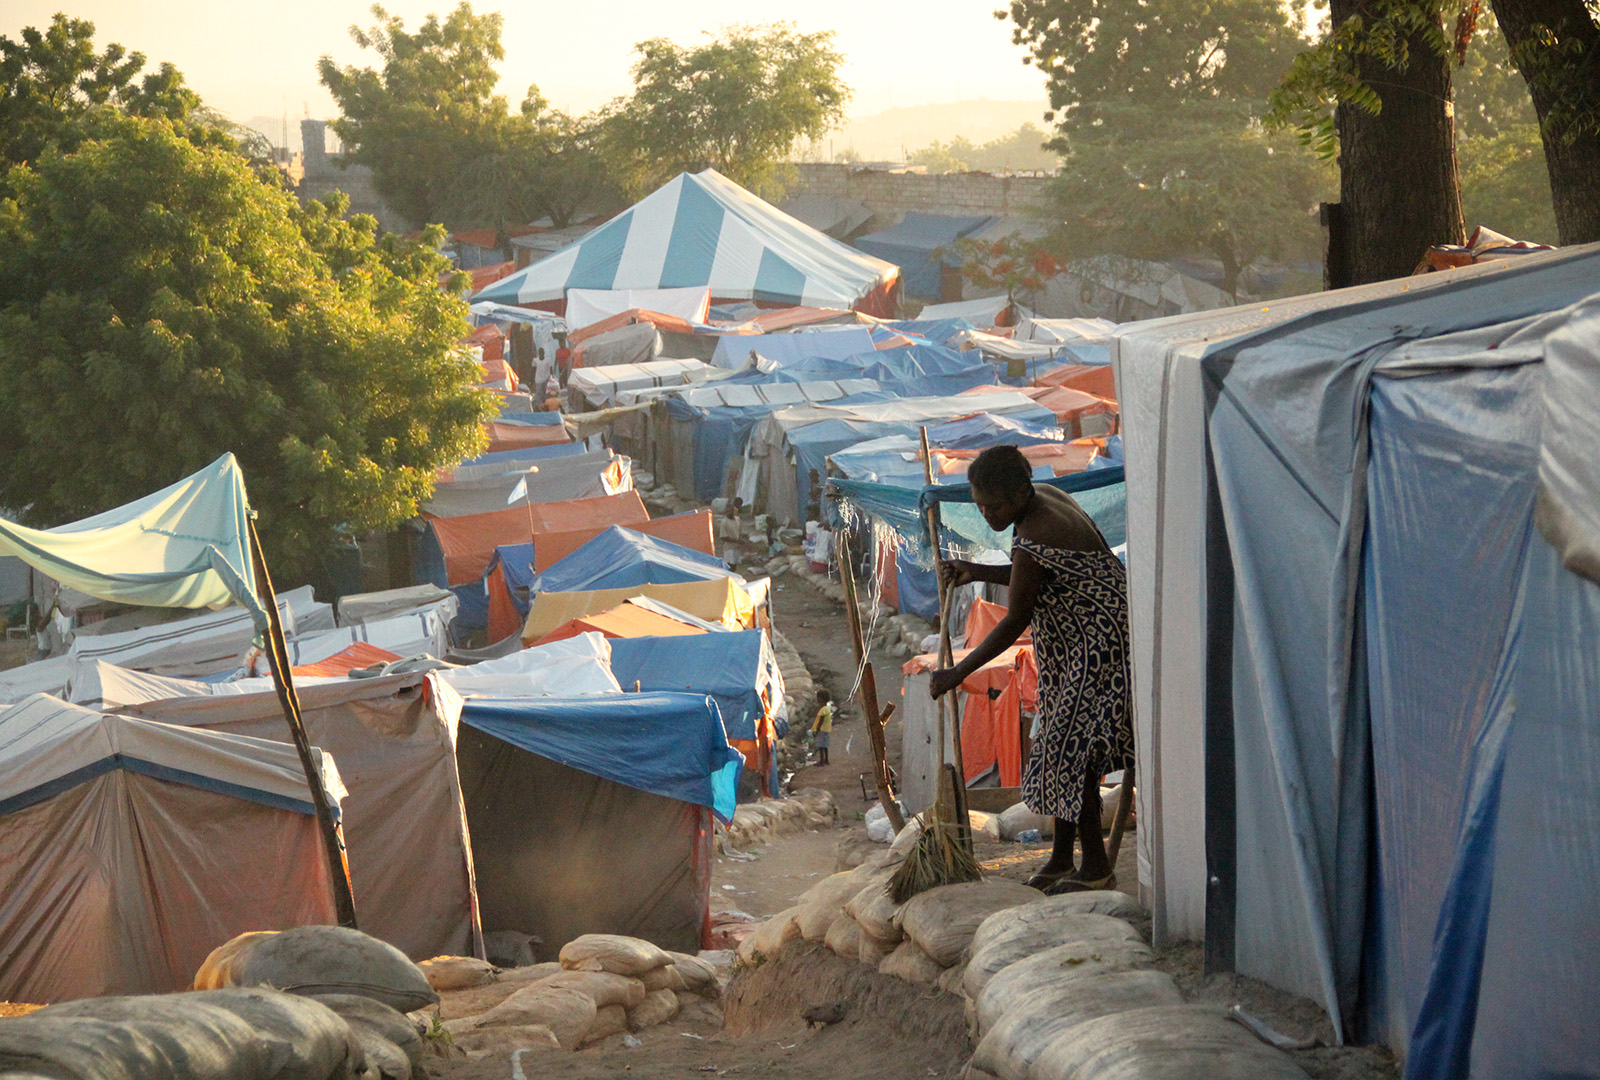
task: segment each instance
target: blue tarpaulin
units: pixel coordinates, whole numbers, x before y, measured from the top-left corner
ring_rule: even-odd
[[[703,694],[654,692],[567,699],[466,699],[461,722],[519,748],[598,777],[661,796],[707,807],[726,824],[734,813],[741,757],[729,744],[716,701]]]
[[[871,332],[867,327],[848,327],[757,335],[726,335],[719,340],[711,364],[724,369],[739,370],[748,366],[752,350],[765,360],[782,367],[813,357],[842,358],[871,351],[876,347]]]
[[[859,378],[873,379],[884,390],[904,397],[952,395],[975,387],[997,385],[1000,381],[997,369],[975,352],[962,352],[936,344],[915,344],[839,357],[814,357],[787,365],[783,370],[785,375],[798,381]]]
[[[669,584],[734,576],[720,559],[689,548],[617,526],[612,526],[535,576],[530,585],[532,593],[588,591],[653,584]]]
[[[476,466],[496,464],[507,466],[507,471],[513,471],[512,466],[521,462],[533,462],[564,457],[582,455],[589,452],[587,447],[582,441],[577,441],[544,446],[522,448],[486,453],[462,462],[460,467]]]
[[[978,230],[992,221],[991,217],[962,217],[910,212],[895,226],[860,237],[854,245],[864,252],[897,265],[901,268],[904,293],[910,295],[937,300],[942,298],[941,266],[954,257],[953,246],[960,238]]]

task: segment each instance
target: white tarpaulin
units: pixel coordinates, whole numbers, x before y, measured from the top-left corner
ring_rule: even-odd
[[[622,692],[610,668],[610,647],[606,638],[597,632],[585,632],[571,638],[518,651],[505,657],[463,667],[441,669],[434,674],[436,678],[465,698],[569,697]]]
[[[606,407],[618,404],[620,392],[655,387],[683,386],[705,379],[714,369],[700,360],[664,358],[641,363],[576,368],[570,373],[568,387],[580,392],[593,407]]]
[[[649,289],[600,289],[572,288],[567,291],[567,304],[565,318],[569,333],[577,331],[615,315],[632,310],[644,310],[678,318],[691,323],[703,324],[707,321],[711,292],[707,287],[682,287]]]

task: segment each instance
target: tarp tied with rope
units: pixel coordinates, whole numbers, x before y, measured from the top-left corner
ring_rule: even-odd
[[[15,555],[45,575],[95,598],[129,605],[213,609],[234,600],[249,611],[258,630],[265,631],[269,617],[257,594],[250,552],[248,503],[241,469],[231,452],[184,480],[116,509],[56,528],[39,530],[0,520],[0,555]]]
[[[928,485],[919,490],[871,482],[836,478],[829,481],[829,492],[838,497],[839,514],[848,523],[870,521],[881,538],[884,531],[892,532],[894,542],[921,566],[932,566],[932,555],[928,542],[926,510],[936,503],[941,505],[942,543],[973,554],[989,551],[1010,552],[1011,532],[997,533],[990,529],[973,502],[970,483]],[[1112,549],[1125,543],[1126,489],[1123,467],[1118,466],[1036,481],[1070,494],[1095,522]]]

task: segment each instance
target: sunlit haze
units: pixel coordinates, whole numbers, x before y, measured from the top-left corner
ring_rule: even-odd
[[[789,20],[805,31],[835,30],[837,46],[847,59],[843,75],[854,91],[849,113],[856,118],[891,108],[980,98],[1043,102],[1042,80],[1010,40],[1010,25],[992,17],[997,0],[922,0],[918,3],[864,4],[850,0],[816,0],[803,4],[753,0],[708,0],[686,5],[624,0],[571,4],[535,3],[497,4],[491,0],[473,5],[479,11],[500,9],[505,17],[501,91],[514,106],[533,82],[557,108],[582,113],[630,90],[631,49],[636,41],[664,35],[683,45],[727,24]],[[187,0],[87,0],[65,7],[60,0],[11,0],[0,7],[0,33],[13,38],[24,26],[45,26],[57,10],[95,23],[97,46],[114,41],[145,54],[151,66],[170,60],[207,102],[238,121],[287,115],[292,132],[299,118],[336,116],[335,105],[316,77],[317,57],[328,53],[339,63],[376,63],[376,55],[359,49],[347,34],[351,24],[371,25],[370,4],[361,0],[282,0],[273,4]],[[430,12],[447,14],[455,0],[400,0],[385,6],[414,30]]]

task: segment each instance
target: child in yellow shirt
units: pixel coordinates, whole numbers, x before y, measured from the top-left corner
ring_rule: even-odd
[[[826,689],[818,690],[817,696],[819,707],[811,728],[815,745],[818,751],[818,766],[827,766],[829,762],[829,744],[833,718],[833,707],[830,694]]]

